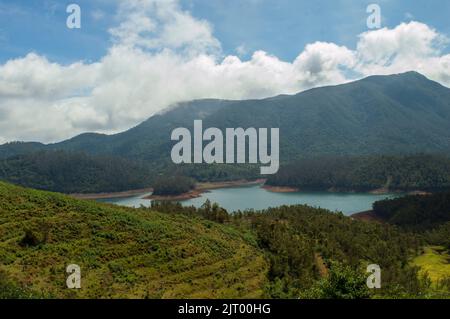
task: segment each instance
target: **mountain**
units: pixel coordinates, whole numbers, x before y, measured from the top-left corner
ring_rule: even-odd
[[[0,158],[5,158],[12,157],[18,155],[28,154],[34,152],[40,151],[46,149],[46,145],[42,144],[43,143],[31,142],[10,142],[12,143],[7,143],[0,146]]]
[[[26,152],[28,146],[30,152],[41,149],[81,151],[96,155],[112,155],[151,162],[154,168],[166,167],[170,160],[170,153],[173,143],[170,139],[171,131],[178,127],[192,128],[194,119],[202,119],[205,127],[231,128],[242,127],[280,127],[280,157],[282,162],[287,162],[300,157],[313,157],[321,155],[351,155],[425,153],[450,153],[450,89],[430,80],[415,71],[402,74],[385,76],[373,76],[354,82],[336,86],[317,88],[294,95],[285,95],[259,100],[230,101],[218,100],[200,100],[182,103],[161,114],[156,115],[139,125],[125,132],[116,135],[84,134],[63,142],[49,145],[29,144],[7,144],[0,147],[0,157],[6,157]]]

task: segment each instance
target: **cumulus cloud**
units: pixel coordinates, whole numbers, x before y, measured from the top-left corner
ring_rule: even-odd
[[[80,62],[68,65],[53,63],[44,57],[33,53],[21,58],[13,59],[0,66],[0,142],[15,140],[34,140],[46,142],[58,141],[86,131],[109,133],[117,132],[128,128],[175,103],[187,100],[202,98],[242,99],[267,97],[279,94],[290,94],[321,85],[338,84],[354,80],[347,75],[355,73],[359,77],[375,74],[385,74],[416,70],[446,85],[450,85],[450,56],[442,53],[449,40],[425,24],[417,22],[404,23],[392,29],[386,28],[361,34],[356,48],[352,49],[332,43],[319,42],[308,44],[293,62],[284,61],[263,51],[256,51],[247,61],[235,56],[223,56],[220,43],[213,35],[213,27],[206,21],[196,19],[189,12],[182,10],[176,0],[129,0],[120,4],[117,15],[118,25],[110,30],[112,45],[105,56],[96,63]]]
[[[436,59],[446,59],[447,57],[441,55],[443,50],[448,43],[448,38],[440,34],[435,30],[422,23],[414,22],[403,23],[393,29],[384,28],[376,31],[368,32],[361,34],[357,47],[357,52],[360,64],[358,69],[365,74],[376,73],[386,73],[401,72],[409,70],[413,68],[436,77],[436,73],[430,73],[432,70],[426,65]],[[448,70],[442,70],[448,73]]]
[[[208,52],[219,52],[220,48],[220,43],[213,35],[211,26],[207,21],[195,19],[189,12],[182,11],[177,0],[129,0],[120,3],[118,16],[123,20],[118,27],[113,28],[109,31],[117,44],[156,50],[167,49],[172,49],[183,50],[185,54],[193,55]]]

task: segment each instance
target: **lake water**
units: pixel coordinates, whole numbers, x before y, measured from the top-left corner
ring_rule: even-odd
[[[258,210],[285,205],[306,204],[310,206],[324,208],[333,211],[340,211],[347,215],[359,212],[370,210],[374,202],[388,198],[393,198],[399,195],[389,194],[379,195],[364,193],[340,193],[318,192],[278,193],[270,192],[258,186],[251,186],[249,187],[242,187],[218,189],[205,193],[201,197],[181,202],[183,205],[200,207],[208,199],[212,202],[217,203],[229,211],[252,209]],[[151,201],[142,198],[151,194],[144,194],[128,198],[104,199],[98,201],[131,207],[150,206]]]

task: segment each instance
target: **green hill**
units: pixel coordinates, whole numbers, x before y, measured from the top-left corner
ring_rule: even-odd
[[[148,188],[151,184],[154,173],[147,164],[118,157],[108,156],[93,156],[85,153],[58,151],[39,151],[39,152],[14,156],[6,159],[0,159],[0,179],[18,185],[37,189],[67,193],[88,193],[117,192],[137,189]]]
[[[0,289],[0,298],[9,292],[14,296],[36,296],[64,298],[170,298],[246,298],[261,297],[266,279],[267,265],[252,236],[246,233],[241,234],[234,228],[217,224],[197,218],[157,213],[144,209],[131,209],[77,200],[58,194],[25,189],[0,182]],[[65,269],[70,264],[79,264],[82,272],[82,289],[77,291],[67,289],[65,284],[67,276]]]
[[[269,177],[267,183],[268,185],[293,187],[301,189],[355,191],[371,191],[381,189],[387,191],[437,191],[450,189],[450,158],[446,156],[417,154],[405,156],[374,156],[352,157],[319,157],[312,159],[303,159],[282,167],[278,173]]]
[[[450,153],[450,89],[430,80],[415,72],[386,76],[374,76],[348,84],[313,89],[293,96],[286,95],[260,100],[231,101],[213,100],[199,100],[180,104],[161,114],[156,115],[134,128],[116,135],[84,134],[63,142],[46,146],[33,144],[6,144],[0,147],[0,157],[5,157],[24,152],[28,145],[30,153],[38,148],[83,151],[91,154],[112,155],[148,161],[157,167],[167,165],[170,161],[170,152],[173,142],[169,140],[173,128],[182,127],[192,128],[194,119],[202,119],[205,127],[225,128],[230,127],[280,127],[281,150],[280,157],[283,162],[288,162],[299,157],[312,157],[320,155],[351,155],[421,153]]]
[[[231,215],[216,205],[208,203],[198,209],[165,202],[157,203],[150,208],[134,209],[78,200],[59,194],[32,190],[0,183],[0,298],[253,298],[269,297],[274,298],[390,298],[434,296],[435,291],[418,276],[418,269],[409,265],[409,261],[419,253],[422,245],[444,245],[441,232],[422,237],[385,224],[362,222],[340,214],[306,206],[285,206],[257,212],[237,212]],[[383,289],[370,292],[366,286],[366,266],[372,263],[379,264],[383,270]],[[66,266],[77,263],[81,268],[81,290],[66,289]],[[442,286],[443,291],[448,295],[447,286]]]
[[[254,179],[259,177],[259,168],[254,165],[174,165],[169,157],[174,143],[170,139],[172,130],[179,127],[192,128],[194,120],[202,119],[205,127],[229,128],[280,127],[280,153],[281,167],[301,159],[334,156],[360,156],[401,155],[422,153],[431,154],[450,154],[450,89],[430,80],[414,71],[402,74],[386,76],[374,76],[342,85],[318,88],[293,95],[285,95],[259,100],[229,101],[208,99],[181,103],[120,134],[110,135],[87,133],[56,144],[24,143],[15,142],[0,146],[0,160],[42,151],[65,151],[71,153],[85,153],[94,157],[115,158],[120,157],[128,161],[144,163],[145,168],[138,175],[147,175],[151,181],[161,174],[185,175],[200,181],[219,181],[243,179]],[[19,184],[48,190],[67,191],[71,186],[67,182],[58,184],[59,172],[49,176],[26,161],[17,167],[8,164],[10,171],[0,170],[1,179]],[[74,184],[71,191],[84,192],[90,187]],[[111,191],[107,187],[91,183],[97,192]],[[28,175],[22,176],[24,171],[37,178],[32,183],[28,182]],[[121,189],[123,185],[107,182],[112,188]],[[135,176],[137,171],[132,168],[128,175]],[[140,184],[135,181],[124,183],[128,185]],[[53,161],[56,167],[62,166]],[[21,169],[25,164],[26,170]]]
[[[432,230],[441,226],[442,230],[447,229],[447,245],[450,250],[450,220],[450,192],[443,192],[430,195],[423,195],[407,196],[399,198],[380,201],[374,203],[373,208],[374,214],[387,222],[409,230],[422,231]]]

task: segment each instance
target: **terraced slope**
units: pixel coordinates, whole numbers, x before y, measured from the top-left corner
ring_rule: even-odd
[[[267,265],[262,253],[257,249],[251,234],[243,235],[232,227],[220,225],[203,220],[157,213],[144,209],[130,209],[72,199],[63,195],[26,189],[0,182],[0,275],[0,281],[6,280],[16,286],[46,297],[73,298],[255,298],[264,296],[262,288],[266,281]],[[79,264],[82,272],[82,289],[74,291],[66,288],[66,267],[70,264]]]

